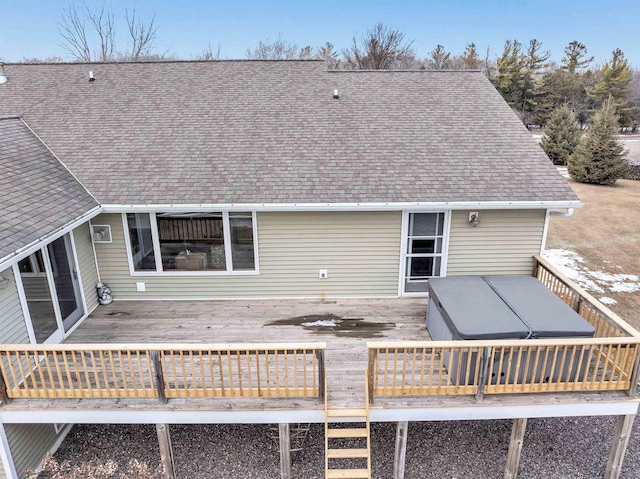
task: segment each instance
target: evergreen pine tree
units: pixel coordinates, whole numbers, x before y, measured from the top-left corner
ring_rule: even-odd
[[[572,74],[576,73],[577,69],[583,68],[593,61],[594,57],[587,57],[587,49],[585,45],[577,41],[572,41],[565,49],[565,57],[562,58],[562,68]]]
[[[546,126],[544,136],[541,143],[544,150],[555,165],[566,165],[569,157],[575,150],[579,143],[581,135],[581,128],[569,106],[564,105],[553,112]]]
[[[615,103],[613,99],[608,99],[599,111],[595,113],[591,126],[568,161],[568,172],[574,180],[585,183],[606,184],[613,184],[618,179],[624,176],[628,168],[626,157],[627,153],[617,138],[618,124],[618,119],[615,113]]]
[[[475,43],[469,43],[460,58],[461,68],[467,70],[467,69],[476,70],[480,68],[481,63],[476,47]]]
[[[631,90],[631,85],[633,72],[621,49],[615,49],[612,54],[612,59],[604,65],[598,76],[594,88],[588,93],[598,108],[600,106],[609,99],[613,99],[615,106],[615,114],[622,118],[622,127],[628,123],[630,113],[633,109],[627,100]]]

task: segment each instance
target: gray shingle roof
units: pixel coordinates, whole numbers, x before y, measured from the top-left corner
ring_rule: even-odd
[[[5,257],[64,226],[96,207],[98,203],[19,118],[0,119],[0,259]]]
[[[5,65],[9,81],[0,87],[0,115],[19,113],[102,204],[233,203],[313,203],[483,201],[572,201],[578,199],[485,76],[477,72],[329,72],[318,62],[268,62],[224,61],[212,62],[116,63],[109,64]],[[96,82],[88,82],[88,70],[93,70]],[[334,88],[339,90],[340,100],[332,99]]]

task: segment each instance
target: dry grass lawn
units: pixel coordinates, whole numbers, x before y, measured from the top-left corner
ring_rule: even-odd
[[[576,210],[573,216],[569,218],[552,217],[549,225],[547,249],[559,248],[572,250],[584,258],[590,270],[602,270],[612,273],[620,273],[640,275],[640,181],[620,180],[613,186],[603,186],[583,184],[568,180],[570,185],[583,203],[584,207]],[[606,295],[615,299],[619,302],[610,308],[634,326],[640,329],[640,292],[626,293],[615,293],[607,292]]]

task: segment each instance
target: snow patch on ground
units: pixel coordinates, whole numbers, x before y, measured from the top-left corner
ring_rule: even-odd
[[[309,327],[335,327],[343,321],[341,320],[318,320],[318,321],[302,323],[302,326]]]
[[[628,293],[640,291],[640,279],[638,275],[617,273],[612,273],[602,270],[596,271],[588,269],[584,264],[585,260],[573,251],[562,249],[551,249],[543,252],[542,256],[554,265],[567,277],[581,286],[586,290],[598,293],[612,292],[617,293]],[[600,299],[605,304],[615,304],[615,300],[606,296]],[[608,303],[604,301],[614,301]]]
[[[599,300],[602,304],[609,305],[613,305],[617,304],[617,301],[614,299],[609,297],[603,296],[604,297],[600,297]]]

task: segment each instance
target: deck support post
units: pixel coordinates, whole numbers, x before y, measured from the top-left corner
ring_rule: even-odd
[[[504,479],[517,479],[518,470],[525,431],[526,430],[527,418],[515,418],[513,422],[512,430],[511,434],[504,475]]]
[[[606,468],[605,479],[617,479],[620,474],[631,431],[635,417],[635,415],[620,415],[615,430],[611,449]]]
[[[291,460],[290,437],[290,429],[288,423],[279,423],[279,443],[280,457],[281,479],[291,479]]]
[[[167,398],[165,392],[165,385],[163,369],[161,356],[159,351],[152,350],[154,351],[150,351],[150,355],[152,362],[153,371],[154,379],[155,386],[159,401],[163,404],[167,404]]]
[[[398,421],[397,426],[395,448],[394,464],[393,479],[404,479],[405,471],[406,448],[408,432],[408,421]]]
[[[175,479],[174,461],[170,435],[169,424],[156,424],[156,427],[159,444],[162,465],[165,473],[163,475],[164,479]]]

